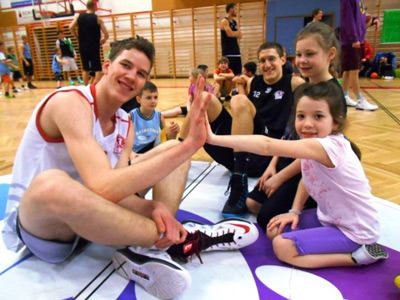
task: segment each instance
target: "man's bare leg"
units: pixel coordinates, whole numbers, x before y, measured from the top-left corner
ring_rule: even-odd
[[[153,200],[155,200],[163,203],[170,209],[171,213],[175,215],[181,201],[184,189],[186,184],[188,172],[190,167],[190,160],[183,164],[172,172],[166,177],[158,183],[153,187]],[[142,155],[138,156],[132,163],[133,164],[147,160],[163,152],[172,147],[176,147],[175,146],[180,143],[176,140],[171,140],[161,144]],[[142,196],[146,192],[141,192]]]
[[[232,116],[232,135],[244,135],[253,134],[254,128],[254,118],[256,113],[256,109],[249,99],[244,95],[237,95],[232,98],[231,102]]]
[[[97,195],[78,182],[72,179],[64,171],[50,170],[39,174],[33,181],[21,200],[19,211],[19,219],[22,227],[31,234],[39,238],[51,240],[72,241],[76,233],[84,238],[94,242],[111,245],[137,245],[151,247],[159,237],[155,223],[150,219],[129,210],[119,205],[109,201]]]
[[[208,121],[211,123],[219,116],[222,110],[222,105],[215,95],[212,94],[210,103],[207,109],[207,113]],[[190,126],[190,111],[189,111],[184,121],[179,135],[181,139],[185,139],[187,136],[189,132]],[[204,92],[202,97],[206,97],[209,93]]]

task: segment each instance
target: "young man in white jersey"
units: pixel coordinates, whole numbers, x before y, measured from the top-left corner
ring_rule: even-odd
[[[197,232],[189,233],[174,217],[180,203],[187,177],[191,157],[204,143],[206,138],[205,113],[210,98],[204,100],[197,92],[193,106],[191,130],[185,142],[167,142],[133,160],[129,160],[134,140],[134,133],[127,114],[119,107],[140,92],[149,76],[153,64],[154,46],[144,38],[137,38],[117,42],[113,48],[110,58],[103,63],[104,75],[96,85],[64,88],[52,93],[43,99],[35,109],[21,142],[15,160],[3,234],[4,242],[9,249],[19,250],[24,244],[37,257],[47,262],[56,263],[65,261],[84,240],[109,245],[120,245],[165,248],[172,254],[182,252],[183,242],[198,243],[192,248],[202,250],[207,249],[199,240],[213,241]],[[170,298],[179,294],[190,285],[190,273],[172,261],[164,251],[161,256],[156,253],[136,253],[130,248],[117,251],[114,261],[122,275],[141,284],[147,291],[160,298]],[[153,202],[137,197],[153,186]],[[198,91],[203,91],[204,79],[200,77],[197,83]],[[135,276],[138,268],[145,278]],[[176,281],[169,282],[172,276]]]

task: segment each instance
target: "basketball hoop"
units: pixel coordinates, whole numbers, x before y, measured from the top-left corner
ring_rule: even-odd
[[[46,12],[41,12],[40,15],[41,15],[41,19],[43,23],[44,27],[50,27],[50,24],[51,14],[50,14]]]

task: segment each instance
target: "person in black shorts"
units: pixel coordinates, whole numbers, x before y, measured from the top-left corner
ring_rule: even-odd
[[[293,102],[293,91],[305,81],[299,77],[283,75],[282,67],[285,63],[285,57],[281,45],[275,42],[266,42],[258,48],[258,55],[261,74],[249,81],[250,91],[248,95],[237,95],[232,98],[231,103],[232,115],[223,107],[217,98],[213,95],[207,111],[208,117],[212,131],[218,135],[241,134],[260,134],[275,138],[281,138],[287,125]],[[223,217],[241,216],[247,213],[246,200],[248,193],[247,176],[261,176],[269,164],[271,157],[252,154],[245,152],[237,152],[232,149],[205,144],[204,149],[215,161],[225,166],[231,173],[231,179],[229,184],[230,194],[222,212]],[[181,139],[185,138],[188,131],[188,117],[181,131]]]
[[[83,69],[84,70],[82,75],[85,86],[87,85],[89,80],[89,71],[91,70],[95,71],[95,82],[98,82],[102,74],[102,69],[100,55],[100,46],[105,43],[109,36],[104,24],[103,20],[98,17],[95,13],[96,7],[95,3],[91,0],[86,3],[87,11],[76,16],[70,25],[69,29],[74,37],[79,40],[79,47]],[[79,37],[76,32],[76,27],[78,27],[79,33]],[[101,38],[101,33],[103,33],[103,38]]]
[[[242,38],[242,33],[239,29],[237,23],[234,19],[237,15],[237,8],[235,3],[230,3],[226,5],[226,11],[227,15],[221,22],[220,26],[221,32],[221,38],[222,56],[229,58],[229,68],[232,69],[235,75],[240,75],[242,70],[241,56],[239,47],[238,40]]]
[[[37,87],[36,86],[32,84],[32,77],[34,74],[33,62],[32,59],[30,45],[28,41],[28,39],[26,35],[22,35],[21,37],[23,42],[21,46],[20,47],[20,57],[22,58],[22,62],[24,73],[26,77],[27,83],[28,81],[27,85],[29,89],[34,89]]]

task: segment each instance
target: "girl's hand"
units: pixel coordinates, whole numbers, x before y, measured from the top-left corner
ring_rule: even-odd
[[[267,168],[263,174],[258,180],[256,184],[257,185],[259,186],[259,191],[264,190],[265,182],[271,177],[276,174],[276,168],[270,164]]]
[[[267,230],[271,231],[272,230],[276,227],[278,227],[278,235],[282,233],[283,230],[286,225],[291,223],[292,224],[291,229],[293,230],[297,227],[299,220],[300,216],[296,214],[292,213],[284,213],[286,214],[281,214],[274,217],[273,217],[267,225]]]
[[[268,197],[271,197],[274,193],[283,183],[283,182],[278,174],[272,176],[265,181],[263,185],[263,189],[265,193]]]

